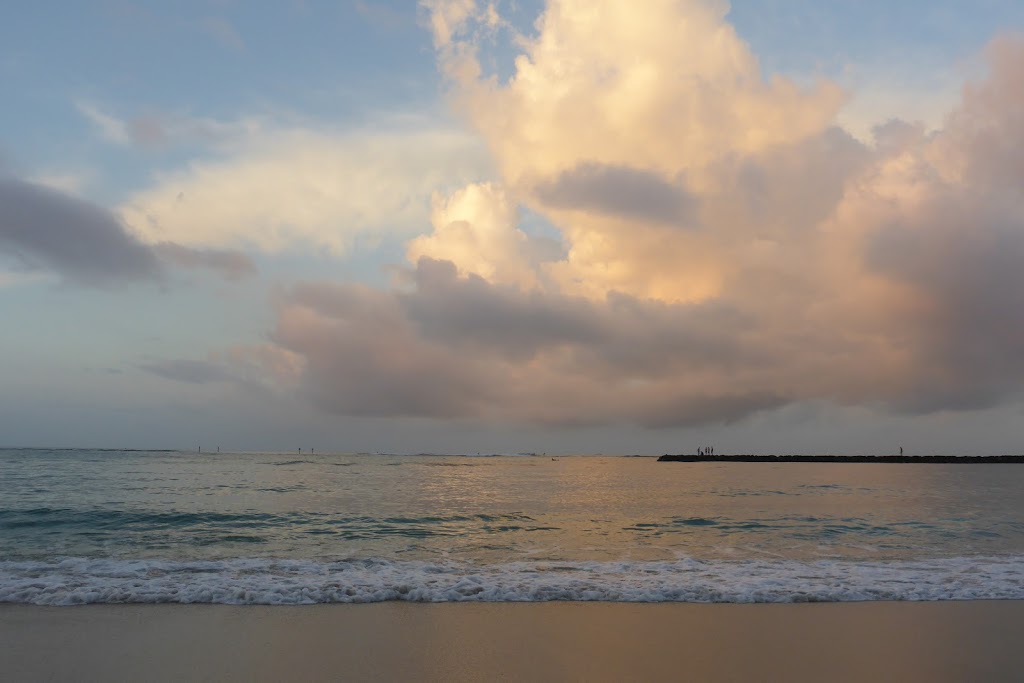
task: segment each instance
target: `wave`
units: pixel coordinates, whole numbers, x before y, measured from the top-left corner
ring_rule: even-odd
[[[118,531],[150,531],[160,529],[182,529],[186,530],[247,527],[258,528],[295,528],[302,525],[323,524],[341,531],[353,529],[369,533],[398,534],[407,528],[413,531],[428,532],[435,525],[440,533],[452,530],[447,527],[467,523],[534,522],[533,518],[521,513],[465,514],[388,517],[348,516],[322,512],[287,512],[281,513],[259,512],[199,512],[144,510],[86,509],[40,507],[20,510],[0,509],[0,530],[35,529],[62,527],[71,530],[86,529],[92,531],[112,529]],[[254,490],[265,492],[289,492],[302,489],[296,486],[259,488]]]
[[[98,603],[302,604],[396,601],[433,602],[475,601],[494,602],[559,601],[749,603],[915,600],[1024,599],[1024,556],[1004,557],[968,557],[889,562],[813,561],[706,561],[691,559],[661,562],[516,562],[488,565],[448,562],[423,562],[364,559],[335,561],[240,559],[212,561],[167,561],[147,559],[62,558],[49,561],[0,561],[0,602],[45,605],[70,605]]]

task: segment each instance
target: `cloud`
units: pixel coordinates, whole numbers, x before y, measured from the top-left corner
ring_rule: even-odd
[[[771,391],[749,385],[741,392],[731,382],[707,383],[717,373],[729,373],[742,357],[763,362],[765,353],[742,339],[743,318],[723,309],[670,306],[623,297],[600,304],[581,298],[527,292],[515,287],[491,284],[476,276],[460,277],[451,263],[422,259],[415,269],[415,290],[385,292],[357,285],[308,284],[291,289],[282,302],[273,340],[282,348],[306,360],[302,390],[326,410],[352,415],[479,418],[563,426],[625,421],[657,428],[709,421],[727,421],[782,404],[785,400]]]
[[[723,232],[734,227],[720,224],[721,203],[707,202],[708,197],[727,197],[735,187],[738,167],[828,133],[847,95],[826,80],[805,88],[778,76],[764,77],[753,54],[725,20],[727,6],[718,2],[651,0],[640,13],[624,2],[581,3],[577,0],[551,0],[537,21],[535,35],[514,35],[512,48],[518,50],[509,78],[501,79],[485,70],[495,54],[483,52],[496,38],[485,6],[471,2],[429,2],[439,61],[454,107],[486,141],[507,192],[561,230],[566,258],[542,269],[566,291],[600,299],[612,291],[672,301],[702,301],[719,295],[727,277],[722,253],[732,248]]]
[[[454,104],[490,144],[505,179],[515,185],[528,180],[547,180],[584,162],[658,172],[667,179],[735,153],[752,153],[818,133],[831,123],[846,97],[836,85],[823,81],[807,89],[779,77],[763,78],[754,55],[724,19],[728,7],[722,2],[651,0],[640,13],[628,3],[613,1],[552,0],[537,21],[535,37],[518,36],[513,75],[502,83],[485,72],[478,54],[491,32],[485,11],[472,2],[431,2],[437,43],[455,42],[454,49],[438,51],[441,67],[450,80]]]
[[[160,176],[152,186],[133,195],[120,208],[120,216],[136,233],[153,242],[171,241],[195,248],[250,248],[271,253],[310,247],[343,254],[357,238],[377,239],[384,234],[408,235],[426,223],[429,198],[437,188],[460,184],[485,172],[488,164],[477,141],[465,134],[443,130],[384,130],[343,133],[300,129],[271,129],[255,134],[212,160],[194,160],[187,168]]]
[[[277,346],[269,344],[236,346],[211,354],[206,359],[183,358],[161,359],[141,364],[140,369],[165,379],[193,385],[234,384],[249,392],[273,390],[294,386],[306,363],[301,357]]]
[[[226,19],[222,17],[206,17],[201,21],[200,26],[202,30],[224,47],[236,52],[245,52],[246,48],[245,42],[241,36],[230,22]]]
[[[4,271],[0,270],[0,289],[11,288],[33,284],[44,280],[46,276],[40,273],[30,273],[14,271]]]
[[[70,195],[81,195],[85,189],[93,181],[94,175],[91,171],[65,171],[53,171],[38,173],[28,178],[29,182],[40,184]]]
[[[170,242],[157,243],[153,248],[156,254],[167,263],[172,264],[177,267],[191,269],[202,268],[219,272],[228,279],[236,280],[255,275],[257,271],[256,266],[248,256],[239,251],[212,249],[194,249]]]
[[[441,48],[448,46],[457,32],[461,31],[476,11],[474,0],[421,0],[420,4],[428,10],[430,19],[430,25],[434,38],[435,46]]]
[[[198,117],[176,112],[152,111],[129,118],[120,117],[92,102],[80,101],[75,103],[76,108],[95,126],[103,139],[113,144],[151,149],[180,145],[212,145],[217,149],[230,150],[263,132],[269,124],[259,117],[250,117],[232,121],[224,121],[207,117]]]
[[[1012,86],[1024,75],[1024,40],[1001,36],[988,48],[991,70],[988,79],[965,87],[962,104],[949,115],[944,128],[929,136],[904,128],[891,144],[888,158],[838,207],[836,223],[846,223],[858,240],[867,273],[886,279],[905,303],[903,309],[896,309],[916,341],[921,366],[913,378],[915,391],[906,398],[905,409],[927,411],[938,407],[967,408],[987,407],[1020,393],[1019,379],[1024,371],[1024,320],[1019,311],[1018,294],[1024,287],[1024,277],[1018,265],[1024,257],[1024,200],[1019,189],[1024,181],[1020,152],[1024,150],[1024,124],[1018,115],[1024,99]]]
[[[694,218],[693,198],[678,184],[673,184],[648,171],[638,170],[623,166],[609,166],[585,162],[572,169],[564,171],[553,180],[541,183],[536,190],[537,198],[551,208],[594,212],[647,222],[662,223],[683,227]]]
[[[75,106],[98,130],[104,139],[112,143],[125,145],[130,143],[132,139],[128,125],[123,121],[103,111],[92,103],[86,102],[77,102]]]
[[[166,265],[175,268],[202,268],[218,272],[230,279],[237,279],[255,273],[255,266],[249,258],[240,252],[225,250],[196,250],[167,241],[153,246],[140,240],[109,210],[85,199],[72,196],[46,185],[8,177],[0,177],[0,253],[6,253],[28,270],[45,270],[55,272],[68,282],[90,286],[102,286],[135,281],[161,281],[166,274]]]
[[[477,274],[490,281],[516,284],[527,288],[539,285],[541,262],[555,260],[560,254],[559,246],[550,241],[528,235],[517,227],[517,214],[514,202],[502,188],[489,183],[479,183],[466,186],[446,198],[436,193],[433,198],[431,221],[434,228],[432,233],[415,238],[408,244],[407,255],[413,264],[423,257],[453,262],[463,274]]]
[[[69,281],[89,285],[103,285],[126,281],[152,280],[160,277],[161,270],[159,261],[150,248],[131,235],[110,212],[85,200],[76,198],[47,187],[11,178],[0,178],[0,248],[29,268],[53,270]]]
[[[77,105],[110,143],[150,149],[191,145],[203,151],[184,167],[158,174],[152,183],[127,198],[118,209],[119,217],[137,234],[152,243],[171,242],[195,248],[247,248],[270,253],[311,248],[335,254],[345,253],[359,238],[374,242],[387,235],[410,236],[427,223],[432,195],[491,173],[485,149],[472,135],[406,117],[390,117],[375,128],[345,131],[308,127],[299,121],[253,117],[227,121],[167,112],[152,112],[132,118],[120,118],[91,103],[81,102]]]
[[[1003,36],[989,48],[990,75],[969,85],[938,131],[899,121],[880,122],[872,142],[859,141],[834,123],[845,94],[828,82],[806,88],[760,73],[754,56],[726,22],[724,2],[653,0],[639,14],[630,2],[549,0],[533,36],[518,38],[513,74],[504,81],[484,73],[482,53],[493,37],[483,9],[473,2],[427,2],[438,53],[454,105],[487,144],[499,174],[491,183],[472,182],[434,194],[431,231],[409,241],[410,270],[394,289],[310,282],[284,293],[271,342],[302,362],[299,390],[328,412],[350,415],[407,416],[566,426],[629,423],[653,428],[733,421],[794,403],[828,403],[907,413],[983,408],[1021,397],[1024,372],[1024,320],[1019,311],[1024,253],[1024,121],[1021,117],[1024,39]],[[562,238],[561,249],[547,250],[520,224],[518,205],[543,216]]]
[[[209,361],[178,359],[173,359],[144,364],[140,367],[144,370],[163,378],[191,384],[204,384],[229,381],[234,377],[218,364]]]

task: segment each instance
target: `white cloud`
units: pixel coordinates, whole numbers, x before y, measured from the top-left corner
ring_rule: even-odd
[[[454,36],[464,28],[466,24],[477,12],[475,0],[421,0],[420,4],[429,10],[430,22],[436,48],[442,48],[450,44]]]
[[[516,228],[517,214],[514,202],[502,188],[488,183],[468,185],[445,198],[438,194],[434,195],[431,221],[435,229],[431,234],[418,237],[409,243],[407,255],[413,264],[423,257],[454,262],[463,274],[477,274],[490,281],[514,284],[524,288],[531,288],[538,285],[538,270],[545,246]]]
[[[81,195],[94,179],[94,172],[88,171],[69,171],[54,170],[41,172],[29,176],[27,180],[73,195]]]
[[[224,47],[237,52],[244,52],[246,48],[245,42],[239,33],[229,21],[222,17],[206,17],[200,22],[201,29]]]
[[[104,139],[115,144],[126,145],[130,144],[132,139],[126,122],[102,110],[94,104],[87,102],[76,102],[75,107],[97,128]]]
[[[160,175],[154,185],[133,195],[119,208],[124,221],[149,242],[171,241],[190,246],[249,247],[269,252],[311,247],[343,253],[357,236],[382,234],[409,235],[427,226],[429,198],[437,188],[461,184],[486,174],[489,165],[479,143],[468,135],[443,129],[334,131],[283,129],[257,133],[216,160],[194,160],[184,169]]]
[[[725,20],[725,4],[693,0],[649,0],[641,13],[633,4],[608,0],[551,0],[538,20],[536,36],[516,38],[522,53],[515,59],[515,72],[505,83],[484,75],[477,54],[490,41],[491,29],[485,13],[460,3],[434,4],[433,23],[441,66],[448,77],[455,106],[487,142],[506,188],[561,229],[568,255],[564,261],[547,266],[545,271],[568,291],[600,298],[613,291],[674,301],[699,301],[718,295],[724,282],[721,227],[708,228],[702,198],[730,193],[734,163],[823,134],[832,123],[846,96],[837,85],[823,81],[807,89],[781,78],[763,79],[754,55]]]
[[[106,108],[90,102],[78,102],[75,107],[94,125],[105,140],[118,145],[151,148],[177,145],[200,144],[227,151],[266,132],[274,126],[266,117],[246,117],[231,121],[224,121],[208,117],[199,117],[177,112],[151,111],[129,118],[118,117]]]

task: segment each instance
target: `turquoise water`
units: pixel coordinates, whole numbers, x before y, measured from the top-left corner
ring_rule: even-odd
[[[269,454],[61,450],[0,450],[0,601],[48,603],[181,601],[186,602],[311,602],[395,599],[438,600],[539,600],[543,599],[760,601],[1024,597],[1024,466],[760,463],[658,463],[650,457],[499,457]]]

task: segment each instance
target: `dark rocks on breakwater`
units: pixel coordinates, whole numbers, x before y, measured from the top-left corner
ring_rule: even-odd
[[[899,463],[922,464],[1024,464],[1024,455],[970,456],[955,456],[939,455],[917,456],[890,455],[882,456],[859,455],[853,456],[819,455],[677,455],[667,454],[659,457],[658,462],[792,462],[815,463]]]

